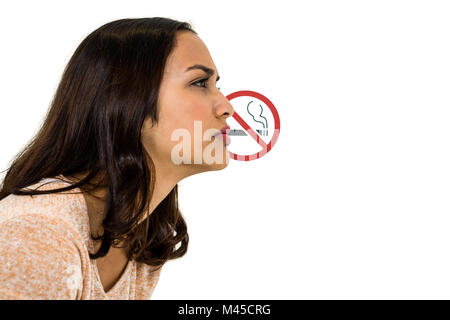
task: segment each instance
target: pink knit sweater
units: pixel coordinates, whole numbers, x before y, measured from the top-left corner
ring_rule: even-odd
[[[124,300],[146,300],[150,298],[158,281],[161,269],[152,273],[155,267],[130,260],[120,278],[111,289],[105,292],[99,277],[96,261],[89,258],[88,250],[94,253],[94,245],[89,232],[89,223],[86,204],[83,194],[73,194],[80,191],[79,187],[71,190],[52,194],[25,196],[9,195],[0,201],[0,299],[56,299],[107,300],[111,299]],[[62,175],[54,178],[48,178],[26,188],[44,190],[59,188],[70,184],[56,178],[65,179]]]

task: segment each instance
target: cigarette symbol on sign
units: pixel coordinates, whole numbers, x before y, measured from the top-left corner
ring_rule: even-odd
[[[228,134],[230,136],[247,136],[247,134],[244,130],[240,129],[231,129]],[[261,135],[266,135],[267,137],[267,132],[264,133],[263,130],[259,129],[256,129],[257,132]]]
[[[250,101],[247,105],[247,111],[254,121],[258,123],[262,123],[263,129],[256,129],[257,132],[262,136],[267,136],[268,134],[268,122],[266,118],[262,115],[263,111],[263,107],[259,104],[259,105],[254,104],[250,106],[254,101]],[[229,133],[227,134],[230,136],[247,136],[247,134],[244,130],[238,129],[231,129]]]

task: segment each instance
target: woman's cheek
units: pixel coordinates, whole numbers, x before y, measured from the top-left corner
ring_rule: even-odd
[[[201,101],[197,101],[197,102],[191,104],[189,109],[190,109],[187,113],[190,115],[186,118],[188,118],[193,122],[194,120],[201,121],[205,120],[208,116],[208,111],[211,112],[211,110],[208,110],[207,104],[206,103]]]

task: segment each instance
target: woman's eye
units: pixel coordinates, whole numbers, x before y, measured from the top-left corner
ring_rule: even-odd
[[[206,88],[206,82],[207,82],[209,78],[204,78],[206,79],[202,79],[193,83],[192,85],[200,87]],[[219,90],[222,88],[218,87],[216,88]],[[199,85],[196,84],[201,84]]]
[[[206,82],[208,79],[206,78],[204,79],[202,79],[193,83],[193,85],[197,86],[199,86],[197,84],[201,84],[203,85],[199,85],[200,86],[198,87],[202,87],[206,88]]]

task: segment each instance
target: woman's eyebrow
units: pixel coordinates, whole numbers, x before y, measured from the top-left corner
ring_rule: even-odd
[[[211,76],[216,73],[215,72],[214,70],[210,68],[200,64],[196,64],[187,68],[185,72],[187,72],[194,69],[199,69],[205,72],[208,76]],[[216,82],[220,80],[220,76],[218,75],[216,79]]]

